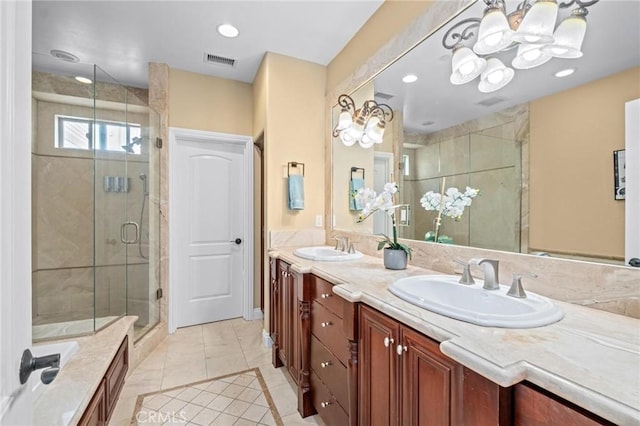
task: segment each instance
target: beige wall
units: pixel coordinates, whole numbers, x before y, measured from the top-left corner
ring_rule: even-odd
[[[360,212],[349,210],[349,184],[351,167],[365,168],[365,187],[373,188],[374,179],[374,152],[373,148],[364,149],[357,143],[349,147],[345,146],[337,136],[332,143],[332,157],[331,166],[333,170],[333,182],[332,186],[335,190],[333,197],[333,228],[341,230],[351,230],[369,233],[373,233],[373,218],[357,223],[358,217]],[[373,83],[368,83],[352,94],[356,108],[360,108],[366,100],[373,99],[374,91]],[[338,106],[333,106],[332,111],[332,123],[336,123],[342,109]],[[359,172],[356,176],[361,176]]]
[[[171,68],[169,74],[169,126],[176,127],[241,135],[253,135],[253,105],[252,88],[250,84],[203,75]]]
[[[267,224],[268,230],[291,229],[307,229],[315,226],[315,216],[323,214],[325,193],[324,182],[324,149],[323,145],[325,116],[324,103],[326,68],[320,65],[268,52],[265,58],[265,79],[268,90],[266,98],[266,118],[265,133]],[[287,163],[293,161],[305,163],[305,176],[304,180],[305,202],[304,210],[292,211],[287,208]]]
[[[530,248],[536,250],[617,258],[622,259],[624,255],[624,201],[614,201],[613,184],[613,150],[624,149],[624,102],[640,97],[640,68],[636,68],[554,95],[531,102],[530,191]]]
[[[332,60],[327,69],[327,87],[333,89],[378,51],[388,41],[402,31],[417,17],[423,14],[434,1],[410,0],[386,0],[336,57]]]

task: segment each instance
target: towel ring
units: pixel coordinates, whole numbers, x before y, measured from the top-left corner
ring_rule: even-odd
[[[354,173],[361,171],[363,181],[365,178],[365,168],[351,167],[350,174],[350,180],[353,180],[354,178]]]
[[[289,178],[291,175],[291,168],[295,168],[297,169],[301,165],[302,171],[301,175],[304,177],[304,163],[296,162],[288,162],[287,165],[287,174]]]

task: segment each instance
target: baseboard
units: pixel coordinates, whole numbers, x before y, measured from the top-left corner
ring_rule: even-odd
[[[253,312],[253,320],[259,320],[263,319],[263,313],[261,309],[259,308],[255,308]]]
[[[263,339],[263,343],[266,348],[271,348],[273,344],[273,342],[269,334],[270,333],[263,329],[262,334]]]

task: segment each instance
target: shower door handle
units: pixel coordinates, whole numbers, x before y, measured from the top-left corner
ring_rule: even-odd
[[[129,221],[127,222],[122,223],[121,228],[121,242],[124,244],[134,244],[138,242],[139,238],[139,224],[133,221]],[[126,230],[128,226],[133,226],[135,230],[135,237],[132,241],[127,239],[127,234]]]

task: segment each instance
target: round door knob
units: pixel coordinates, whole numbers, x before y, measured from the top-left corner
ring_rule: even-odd
[[[331,365],[331,361],[326,361],[328,362],[322,362],[321,365],[322,368],[326,368]]]
[[[327,327],[333,324],[330,323],[332,322],[322,322],[321,325],[323,327]]]
[[[232,242],[238,245],[240,245],[242,243],[242,239],[241,238],[237,238],[234,240],[229,242]]]
[[[322,408],[325,408],[327,407],[332,403],[328,402],[321,402],[321,404],[320,404]]]
[[[331,295],[332,294],[323,293],[325,294],[321,294],[321,298],[324,299],[326,299],[330,297]]]
[[[393,338],[385,337],[383,341],[385,347],[389,347],[389,345],[394,343],[394,339]]]

